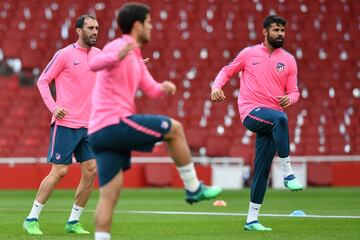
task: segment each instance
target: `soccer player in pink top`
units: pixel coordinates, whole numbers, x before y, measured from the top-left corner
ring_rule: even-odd
[[[82,176],[76,191],[74,204],[69,219],[65,226],[65,231],[69,233],[84,234],[89,234],[89,232],[84,230],[79,223],[80,216],[88,200],[92,190],[94,180],[96,176],[96,165],[95,156],[88,141],[87,130],[91,107],[91,92],[94,86],[96,74],[90,70],[88,63],[90,58],[102,51],[95,47],[99,26],[97,21],[92,15],[81,15],[76,22],[76,31],[79,37],[77,42],[70,45],[58,51],[40,76],[37,84],[41,95],[45,103],[52,115],[50,134],[50,145],[48,153],[48,162],[52,163],[52,167],[49,174],[43,180],[40,186],[31,211],[22,225],[28,234],[37,235],[43,234],[39,227],[38,218],[44,206],[57,184],[68,172],[69,166],[72,162],[72,155],[74,154],[77,162],[81,163],[81,168]],[[56,102],[52,96],[49,87],[49,85],[54,79],[56,90]]]
[[[160,98],[168,94],[175,94],[176,88],[173,83],[166,81],[160,83],[155,81],[148,71],[142,57],[140,48],[150,40],[152,27],[149,12],[149,8],[145,5],[137,3],[128,3],[123,6],[118,13],[117,20],[118,25],[124,35],[120,38],[114,40],[105,46],[102,53],[93,58],[90,62],[91,69],[98,72],[93,97],[93,107],[89,127],[90,142],[96,155],[100,186],[100,198],[96,209],[95,218],[96,229],[95,239],[107,240],[111,238],[110,233],[113,213],[123,184],[123,172],[131,167],[131,150],[151,151],[155,143],[161,141],[166,141],[170,149],[171,156],[177,166],[180,176],[183,181],[186,192],[186,202],[192,203],[207,199],[216,198],[221,192],[221,188],[204,186],[198,179],[186,140],[182,125],[177,121],[168,117],[159,115],[137,115],[134,101],[136,92],[139,88],[148,96],[154,98]]]
[[[299,95],[297,84],[297,68],[295,60],[293,56],[281,48],[284,42],[286,21],[282,17],[271,15],[264,19],[263,26],[263,33],[266,39],[263,43],[243,49],[230,64],[222,68],[218,74],[212,86],[211,97],[212,101],[219,102],[223,101],[227,98],[222,90],[222,88],[236,72],[240,74],[240,91],[238,99],[238,105],[241,119],[244,126],[251,131],[256,133],[256,137],[254,173],[251,189],[251,194],[249,210],[246,224],[244,230],[267,231],[271,231],[271,228],[265,227],[258,222],[258,213],[264,198],[268,182],[269,173],[273,158],[277,152],[280,160],[284,179],[284,185],[292,191],[302,190],[304,188],[295,177],[290,164],[290,156],[288,126],[288,121],[283,109],[289,107],[297,102]]]

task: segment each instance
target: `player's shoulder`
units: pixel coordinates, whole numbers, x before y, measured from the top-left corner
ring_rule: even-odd
[[[120,47],[126,44],[126,41],[122,38],[117,38],[109,42],[104,46],[103,50],[106,51],[110,50],[119,49],[119,47]]]
[[[99,48],[93,46],[91,49],[91,51],[95,52],[96,53],[100,53],[102,50]]]
[[[248,46],[244,48],[239,51],[237,56],[239,57],[243,57],[247,55],[253,51],[255,46],[257,45],[250,45],[252,46]]]
[[[73,49],[77,48],[76,47],[76,45],[74,44],[70,44],[59,50],[56,52],[60,55],[58,56],[63,56],[68,54],[72,54]]]
[[[246,47],[241,50],[241,53],[245,54],[249,54],[254,53],[258,51],[262,48],[262,45],[261,44],[258,44],[254,45],[250,45]]]
[[[295,60],[295,58],[293,54],[292,54],[287,50],[283,48],[281,48],[281,50],[284,56],[290,59]]]
[[[93,46],[92,49],[96,51],[101,51],[101,49],[97,47]]]

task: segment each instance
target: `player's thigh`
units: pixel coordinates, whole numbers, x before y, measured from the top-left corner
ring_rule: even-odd
[[[94,151],[97,149],[104,149],[116,152],[136,150],[145,151],[150,151],[156,142],[162,141],[163,137],[171,128],[171,119],[165,116],[155,115],[133,115],[129,117],[124,118],[117,124],[106,127],[94,133],[89,136],[91,145]]]
[[[96,156],[96,160],[97,170],[99,182],[100,187],[102,187],[113,180],[119,173],[119,172],[123,172],[127,170],[131,167],[131,151],[124,152],[120,152],[112,151],[102,149],[97,149],[95,152]]]
[[[95,155],[90,144],[88,135],[87,134],[87,130],[85,129],[82,130],[84,131],[79,131],[80,136],[81,134],[81,139],[77,145],[74,151],[75,158],[77,162],[81,163],[85,162],[89,160],[95,159]]]
[[[123,124],[126,125],[127,131],[126,137],[128,146],[131,150],[144,151],[151,151],[155,143],[163,140],[165,134],[169,132],[172,126],[172,122],[170,118],[166,116],[160,115],[132,115],[132,116],[122,120]]]
[[[50,142],[48,154],[48,162],[56,164],[61,164],[68,165],[72,163],[72,156],[77,146],[81,140],[81,137],[77,134],[77,130],[75,129],[59,126],[55,124],[51,126],[50,133]]]
[[[251,131],[257,133],[269,133],[273,130],[274,126],[279,120],[280,119],[287,119],[286,114],[280,111],[272,109],[258,107],[251,111],[247,117],[245,119],[243,123],[246,128]]]

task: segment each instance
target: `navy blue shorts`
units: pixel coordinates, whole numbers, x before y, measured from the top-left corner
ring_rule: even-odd
[[[114,178],[117,173],[121,170],[125,171],[130,168],[131,151],[133,150],[145,152],[151,152],[155,144],[156,143],[163,140],[164,134],[168,133],[171,128],[171,120],[169,117],[158,115],[133,115],[126,118],[122,118],[118,124],[106,127],[90,135],[89,139],[96,156],[98,174],[100,186],[103,186]]]
[[[76,129],[60,126],[53,124],[50,129],[50,144],[48,152],[48,162],[56,164],[63,164],[68,165],[72,163],[72,155],[74,154],[77,162],[83,162],[91,159],[95,159],[95,155],[91,148],[88,138],[87,132],[87,128],[82,128]]]

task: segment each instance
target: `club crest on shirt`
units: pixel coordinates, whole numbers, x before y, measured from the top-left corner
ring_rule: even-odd
[[[279,73],[284,71],[285,67],[285,64],[281,63],[277,63],[277,67],[276,68]]]

